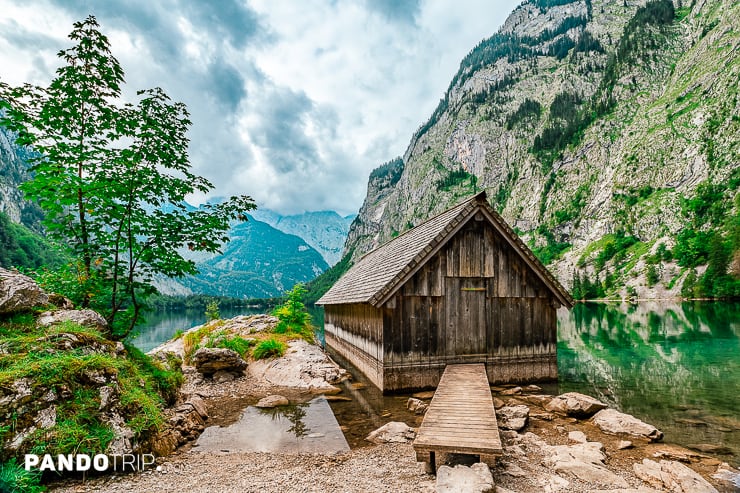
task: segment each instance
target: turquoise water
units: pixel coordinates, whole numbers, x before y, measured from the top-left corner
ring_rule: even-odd
[[[740,303],[722,302],[662,303],[647,302],[634,305],[585,303],[559,313],[558,341],[559,392],[578,391],[592,395],[625,412],[632,414],[664,431],[666,441],[684,445],[699,444],[721,445],[735,452],[734,457],[728,454],[720,457],[736,465],[740,456]]]

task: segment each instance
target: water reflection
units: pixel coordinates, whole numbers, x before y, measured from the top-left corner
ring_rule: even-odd
[[[317,397],[308,402],[295,405],[277,407],[270,409],[262,409],[250,406],[245,409],[237,422],[225,427],[212,426],[206,429],[197,440],[194,450],[203,451],[220,451],[218,450],[294,453],[335,453],[349,450],[349,446],[325,398]]]
[[[688,445],[706,443],[726,446],[740,455],[740,303],[710,302],[673,304],[649,302],[636,305],[616,304],[579,304],[569,311],[559,312],[558,361],[561,391],[579,391],[593,395],[615,407],[656,425],[666,433],[666,440]]]

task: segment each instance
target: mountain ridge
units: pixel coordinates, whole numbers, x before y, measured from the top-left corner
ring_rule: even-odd
[[[356,258],[477,191],[486,189],[493,205],[565,285],[572,288],[577,275],[609,281],[600,295],[661,297],[678,295],[691,271],[701,276],[709,254],[685,251],[694,238],[681,237],[686,228],[720,238],[738,256],[729,218],[737,217],[738,143],[740,116],[737,93],[740,5],[727,0],[690,2],[648,1],[618,3],[595,0],[534,0],[518,6],[495,36],[482,41],[466,56],[437,109],[412,137],[394,181],[369,178],[367,196],[349,233],[344,252]],[[714,221],[692,202],[703,202],[709,188],[724,212],[722,220]],[[656,257],[658,250],[678,251],[678,258]]]

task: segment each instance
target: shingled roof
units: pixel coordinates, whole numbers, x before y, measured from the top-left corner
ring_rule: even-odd
[[[477,212],[482,210],[497,230],[534,271],[562,304],[569,307],[573,305],[573,301],[568,293],[505,222],[501,216],[487,203],[486,192],[482,192],[430,219],[365,255],[338,280],[315,304],[322,305],[365,303],[378,306],[385,302],[398,288],[465,223]]]

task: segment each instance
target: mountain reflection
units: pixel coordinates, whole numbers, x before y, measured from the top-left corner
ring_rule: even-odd
[[[569,312],[559,312],[558,362],[561,391],[579,391],[593,395],[619,409],[634,415],[663,429],[667,440],[686,444],[711,443],[727,445],[740,455],[740,392],[740,302],[695,302],[678,304],[647,302],[635,305],[591,303],[578,304]]]

